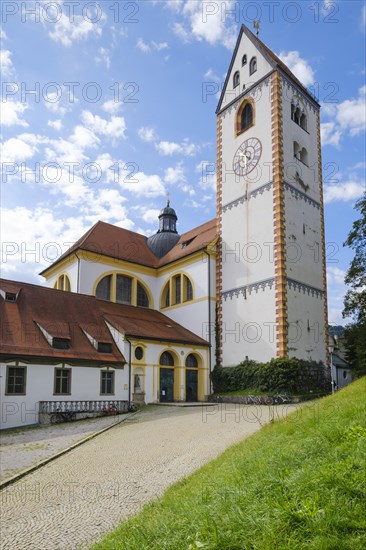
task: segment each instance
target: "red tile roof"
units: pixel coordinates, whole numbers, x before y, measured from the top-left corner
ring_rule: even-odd
[[[163,266],[177,259],[184,257],[204,248],[216,238],[216,218],[206,223],[183,234],[180,238],[179,242],[160,260],[152,253],[147,244],[147,237],[137,233],[100,221],[98,222],[86,233],[64,254],[55,262],[49,267],[42,271],[41,275],[45,274],[50,269],[62,260],[78,250],[84,251],[83,256],[91,262],[99,254],[110,257],[149,267],[156,268]],[[182,243],[192,240],[190,244],[182,248]]]
[[[30,358],[41,357],[60,362],[87,362],[93,364],[112,364],[118,367],[127,362],[116,345],[105,322],[106,321],[126,335],[126,336],[207,346],[207,342],[159,312],[154,310],[102,301],[90,296],[46,288],[30,284],[0,279],[0,289],[6,292],[16,289],[20,292],[16,302],[7,301],[0,297],[0,316],[2,320],[0,335],[0,356]],[[52,348],[38,326],[43,328],[51,337],[70,339],[70,348],[66,350]],[[86,336],[85,331],[98,342],[108,342],[112,344],[112,353],[99,353]]]

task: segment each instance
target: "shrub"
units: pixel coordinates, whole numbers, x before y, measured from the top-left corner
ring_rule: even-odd
[[[216,366],[211,375],[215,393],[251,389],[256,389],[263,392],[294,393],[307,393],[311,391],[330,391],[330,371],[320,363],[306,361],[295,358],[282,357],[273,359],[267,363],[259,363],[254,361],[246,360],[236,366],[223,368],[223,367]]]

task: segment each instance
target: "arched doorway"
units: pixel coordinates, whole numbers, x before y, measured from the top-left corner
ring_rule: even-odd
[[[186,398],[186,402],[194,402],[198,401],[198,361],[196,356],[192,353],[187,356],[185,363],[185,376]]]
[[[174,357],[170,352],[166,351],[161,354],[159,362],[160,366],[159,394],[159,398],[160,402],[174,402]]]

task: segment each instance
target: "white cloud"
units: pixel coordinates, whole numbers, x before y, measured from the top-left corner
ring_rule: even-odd
[[[88,128],[95,133],[107,136],[111,138],[120,138],[125,139],[126,124],[124,117],[111,116],[113,117],[108,121],[104,119],[97,115],[93,115],[90,111],[83,111],[81,117],[82,121],[85,125]]]
[[[136,44],[136,47],[143,53],[149,53],[151,50],[150,46],[146,43],[144,42],[142,38],[139,38]]]
[[[95,61],[98,63],[104,64],[107,69],[109,69],[111,64],[110,53],[111,52],[107,49],[102,47],[98,50],[98,54],[99,55],[95,56]]]
[[[48,122],[48,126],[58,131],[59,131],[62,129],[63,125],[61,119],[56,119],[58,120],[49,120]]]
[[[314,83],[314,72],[310,65],[308,61],[300,57],[299,51],[288,51],[287,53],[282,50],[278,56],[302,83],[306,87]]]
[[[343,285],[346,273],[345,271],[335,266],[328,266],[327,269],[327,282],[329,285],[334,284],[339,284]]]
[[[158,220],[158,216],[160,212],[159,210],[153,209],[144,209],[142,216],[142,219],[147,223],[156,225]]]
[[[185,19],[184,23],[176,22],[173,27],[175,34],[184,42],[195,40],[202,41],[207,41],[210,45],[221,44],[231,50],[235,47],[238,31],[233,19],[229,14],[230,10],[235,9],[236,0],[223,0],[219,4],[212,2],[198,2],[194,0],[187,0],[182,9],[181,14]]]
[[[16,138],[11,138],[0,145],[2,163],[21,163],[33,157],[38,150],[36,145],[28,142],[23,136],[20,136]]]
[[[366,127],[366,85],[365,85],[359,89],[359,97],[356,99],[346,100],[338,105],[336,118],[342,129],[345,129],[349,130],[351,137],[365,131]]]
[[[347,131],[352,138],[366,131],[366,86],[359,88],[359,93],[357,99],[348,99],[338,104],[326,104],[322,105],[322,114],[332,118],[333,120],[322,123],[321,127],[322,133],[322,145],[328,145],[339,146],[340,140]]]
[[[20,117],[25,111],[28,107],[26,104],[16,101],[7,100],[6,102],[0,102],[1,120],[2,126],[8,126],[19,125],[25,127],[29,126],[27,122]]]
[[[328,203],[336,201],[342,201],[346,202],[355,200],[362,197],[366,189],[365,182],[349,181],[337,184],[329,185],[325,188],[324,197],[324,202]]]
[[[119,183],[121,188],[126,190],[139,197],[155,197],[165,195],[166,191],[162,179],[157,175],[148,175],[143,172],[131,173],[120,173]]]
[[[85,219],[91,224],[95,224],[99,220],[110,222],[115,222],[115,225],[129,229],[133,229],[134,223],[127,217],[127,209],[123,204],[126,200],[117,189],[102,189],[94,193],[93,200],[80,208],[85,215]]]
[[[141,127],[138,131],[138,135],[141,140],[145,142],[152,142],[156,140],[157,138],[155,132],[153,128],[145,127]]]
[[[121,107],[121,103],[112,99],[111,100],[107,100],[107,101],[103,103],[102,108],[104,111],[110,114],[115,114],[120,111]]]
[[[200,188],[211,191],[216,191],[217,182],[216,179],[216,164],[212,162],[208,161],[201,161],[196,167],[195,171],[201,174],[200,178],[199,183]]]
[[[179,164],[175,167],[169,167],[165,170],[164,181],[167,183],[175,185],[176,184],[181,183],[186,181],[186,178],[184,173],[184,169],[182,165],[183,164]]]
[[[101,36],[103,25],[107,19],[99,4],[98,7],[98,14],[95,10],[95,14],[89,13],[88,18],[81,15],[75,15],[73,18],[69,17],[66,11],[61,9],[62,14],[56,23],[52,24],[53,31],[48,33],[51,39],[62,44],[63,46],[68,47],[72,46],[73,42],[85,40],[90,36]],[[94,24],[90,19],[95,19]],[[50,13],[49,17],[52,17]]]
[[[7,38],[6,32],[1,28],[0,29],[0,39],[2,40],[6,40]]]
[[[155,144],[157,151],[161,154],[165,156],[170,156],[178,154],[185,156],[193,156],[197,154],[199,147],[191,143],[186,139],[180,144],[174,142],[162,141]]]
[[[7,77],[11,75],[13,71],[13,66],[11,58],[12,53],[8,50],[0,50],[0,64],[2,75],[3,77]]]
[[[152,45],[155,50],[160,51],[168,48],[169,46],[167,42],[155,43],[157,42],[151,41]]]
[[[338,148],[340,139],[342,135],[340,128],[336,126],[335,122],[327,122],[321,124],[321,142],[323,146],[328,145],[332,145]]]
[[[150,44],[146,43],[142,38],[139,38],[136,44],[136,46],[141,52],[146,54],[151,52],[152,50],[159,51],[157,52],[167,49],[169,46],[167,42],[160,42],[160,43],[153,41],[150,42]]]
[[[49,265],[62,254],[67,251],[71,244],[77,240],[89,227],[82,223],[81,217],[74,217],[59,219],[55,218],[51,210],[37,207],[30,210],[21,206],[10,209],[1,209],[2,236],[4,244],[2,255],[2,267],[3,273],[11,273],[13,277],[20,273],[21,280],[27,280],[31,278],[37,283],[41,280],[35,275]]]

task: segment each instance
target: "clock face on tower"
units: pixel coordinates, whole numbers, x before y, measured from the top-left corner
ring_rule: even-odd
[[[242,143],[236,152],[234,156],[233,163],[233,169],[236,175],[244,176],[248,174],[255,168],[259,161],[262,153],[262,145],[259,139],[253,137],[248,139]]]

